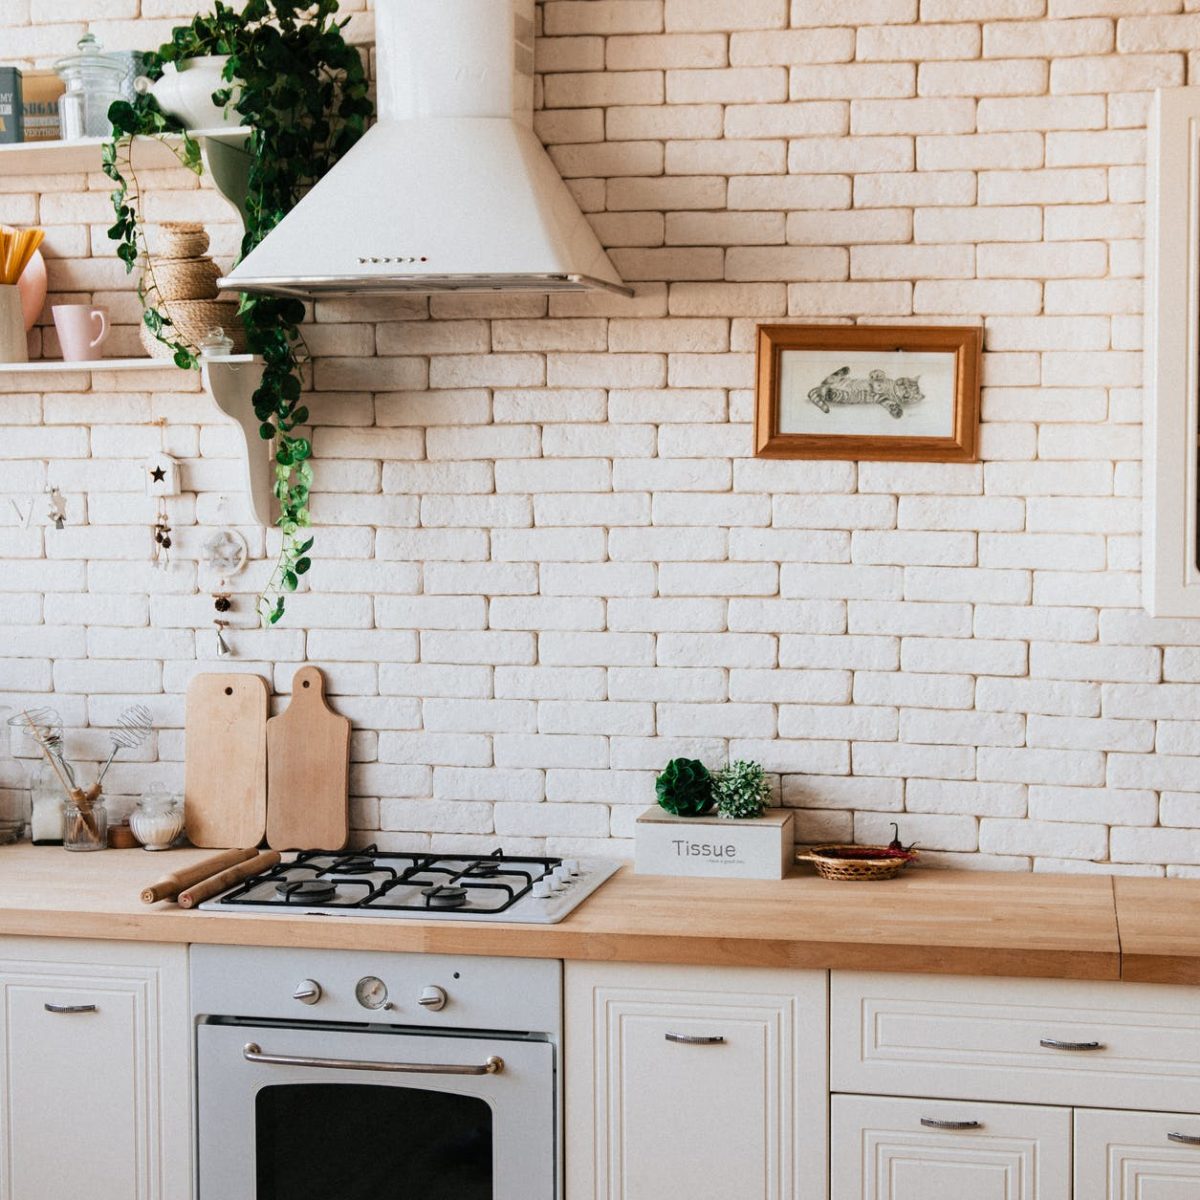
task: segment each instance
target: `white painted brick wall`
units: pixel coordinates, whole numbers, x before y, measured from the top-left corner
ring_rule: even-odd
[[[1200,625],[1148,619],[1139,609],[1141,251],[1146,93],[1193,80],[1200,18],[1184,0],[546,0],[541,6],[539,131],[636,297],[449,297],[318,303],[313,324],[316,566],[279,630],[253,630],[249,605],[266,565],[257,561],[237,587],[234,668],[259,671],[283,692],[298,661],[324,665],[336,705],[353,719],[354,836],[386,846],[629,852],[632,814],[651,799],[653,774],[673,754],[762,759],[803,840],[889,837],[892,819],[941,866],[1194,874],[1200,859]],[[205,526],[243,519],[226,431],[206,426],[192,380],[168,371],[147,376],[56,377],[44,393],[0,391],[0,699],[56,703],[79,755],[104,753],[102,730],[131,699],[149,702],[161,727],[152,745],[111,771],[117,793],[181,779],[183,691],[194,672],[214,669],[210,606],[194,563]],[[754,324],[779,319],[981,321],[985,343],[982,465],[756,461],[750,455]],[[103,240],[108,208],[101,177],[0,181],[0,218],[46,225],[53,293],[107,304],[117,324],[113,346],[134,353],[137,307]],[[8,0],[0,12],[5,56],[46,61],[66,52],[89,24],[114,46],[154,40],[189,13],[178,0]],[[171,505],[180,553],[170,574],[152,572],[138,462],[156,444],[153,418],[165,416],[188,491]],[[181,171],[146,176],[152,219],[204,218],[226,257],[236,241],[217,198]],[[50,482],[68,495],[70,526],[47,529],[40,492]],[[354,38],[370,40],[369,3],[351,0]],[[0,765],[10,801],[24,767]]]

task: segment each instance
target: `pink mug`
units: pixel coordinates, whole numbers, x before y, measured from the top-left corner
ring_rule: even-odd
[[[102,359],[100,347],[107,337],[110,329],[107,309],[84,304],[52,305],[53,318],[56,327],[64,361],[92,361]]]

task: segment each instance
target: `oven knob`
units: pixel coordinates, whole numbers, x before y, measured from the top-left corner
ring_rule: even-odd
[[[557,871],[546,877],[546,881],[552,892],[557,893],[565,890],[566,884],[562,877],[558,876]]]
[[[322,991],[320,984],[311,979],[303,979],[296,987],[293,993],[293,998],[298,1001],[307,1005],[314,1005],[321,999]]]
[[[581,872],[578,860],[568,859],[561,864],[563,869],[571,876],[578,876]]]
[[[533,884],[532,891],[532,897],[535,899],[547,899],[551,897],[552,893],[550,883],[543,879]]]
[[[418,1005],[433,1011],[440,1011],[447,1004],[447,993],[439,986],[426,986],[418,999]]]
[[[571,874],[564,865],[556,868],[553,873],[553,878],[561,885],[565,887],[573,883],[573,878]]]

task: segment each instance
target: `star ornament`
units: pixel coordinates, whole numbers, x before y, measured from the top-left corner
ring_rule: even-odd
[[[157,483],[165,482],[165,471],[160,465],[151,470],[151,479]]]

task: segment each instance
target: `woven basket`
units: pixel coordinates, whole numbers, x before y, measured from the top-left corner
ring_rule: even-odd
[[[233,342],[233,353],[244,353],[246,348],[245,332],[237,312],[238,301],[205,300],[193,301],[160,302],[158,306],[171,323],[164,330],[164,336],[182,343],[198,354],[200,341],[215,327],[221,327]],[[172,350],[157,339],[143,323],[139,332],[141,343],[151,357],[169,359],[173,356]]]
[[[208,257],[189,259],[161,259],[154,257],[151,261],[151,271],[154,284],[153,292],[162,301],[213,300],[219,295],[217,282],[221,274],[220,268]]]
[[[197,258],[207,253],[210,244],[209,236],[200,223],[192,222],[165,222],[160,224],[156,240],[156,259],[180,259]]]
[[[797,855],[797,861],[810,861],[823,878],[839,881],[871,881],[895,878],[917,855],[912,851],[896,853],[884,847],[837,845],[814,846],[807,854]],[[864,856],[872,851],[878,852],[879,857]],[[854,857],[840,857],[848,853],[853,853]]]

